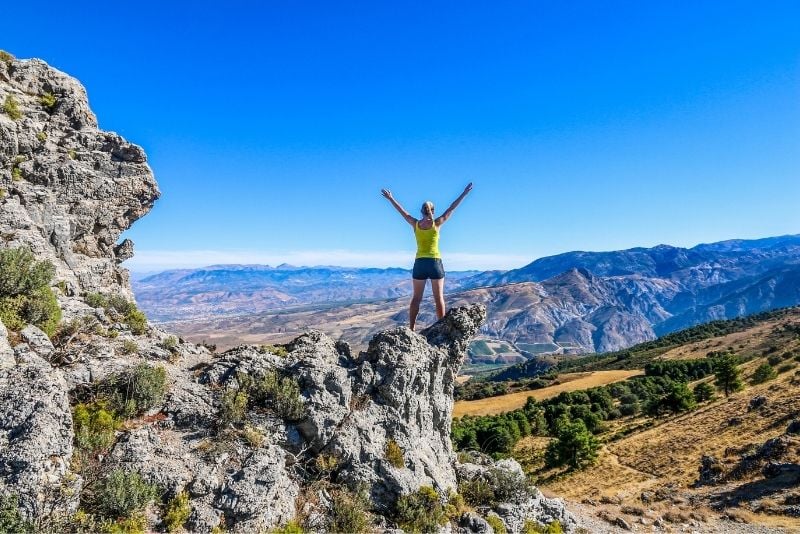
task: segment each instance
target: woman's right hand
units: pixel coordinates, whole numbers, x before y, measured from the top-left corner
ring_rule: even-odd
[[[465,187],[464,192],[464,194],[466,194],[470,192],[473,188],[473,183],[471,182]]]
[[[393,199],[392,192],[387,189],[383,189],[381,190],[382,196],[383,196],[388,199],[391,200]]]

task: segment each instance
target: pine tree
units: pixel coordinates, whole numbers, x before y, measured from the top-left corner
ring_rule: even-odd
[[[726,397],[732,393],[740,390],[743,386],[740,376],[740,372],[737,359],[731,354],[726,354],[717,358],[715,362],[715,383],[724,393]]]
[[[599,443],[596,437],[589,431],[581,419],[570,421],[565,417],[557,422],[557,439],[551,442],[547,449],[545,458],[547,465],[552,467],[557,466],[568,465],[573,468],[579,468],[591,463],[596,459]]]

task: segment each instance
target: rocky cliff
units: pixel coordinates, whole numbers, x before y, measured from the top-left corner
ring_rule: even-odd
[[[53,531],[106,531],[186,528],[204,533],[216,528],[246,532],[288,525],[308,531],[441,528],[446,531],[492,532],[486,517],[516,532],[528,522],[547,524],[557,520],[567,532],[575,529],[575,520],[562,504],[529,488],[516,462],[497,463],[478,456],[458,462],[449,439],[454,381],[469,341],[486,318],[481,305],[452,309],[444,319],[418,334],[400,327],[378,333],[360,354],[318,332],[308,332],[285,346],[240,346],[218,355],[178,339],[136,318],[126,272],[118,264],[133,252],[130,241],[117,242],[121,232],[150,209],[159,192],[142,150],[112,133],[99,131],[80,83],[38,60],[18,61],[3,55],[0,61],[0,151],[1,155],[0,248],[30,247],[38,258],[56,266],[52,285],[65,319],[52,339],[32,324],[10,332],[0,322],[0,509],[13,528]],[[464,484],[496,485],[498,498],[465,508],[454,492]],[[513,482],[511,492],[498,481]]]

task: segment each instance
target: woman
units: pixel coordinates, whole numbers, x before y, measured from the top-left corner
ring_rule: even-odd
[[[427,201],[423,204],[421,210],[423,219],[418,220],[412,217],[393,197],[389,190],[383,189],[382,194],[414,229],[417,246],[416,257],[412,273],[413,293],[409,309],[410,329],[414,330],[415,324],[427,279],[430,279],[436,307],[437,318],[441,319],[445,314],[445,305],[443,295],[444,279],[445,275],[438,246],[439,236],[439,229],[449,218],[461,202],[472,189],[471,182],[459,196],[441,216],[435,219],[433,202]]]

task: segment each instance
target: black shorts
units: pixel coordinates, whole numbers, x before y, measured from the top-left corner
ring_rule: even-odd
[[[417,258],[415,261],[412,272],[412,278],[418,280],[425,280],[429,279],[436,280],[443,279],[445,274],[441,258]]]

